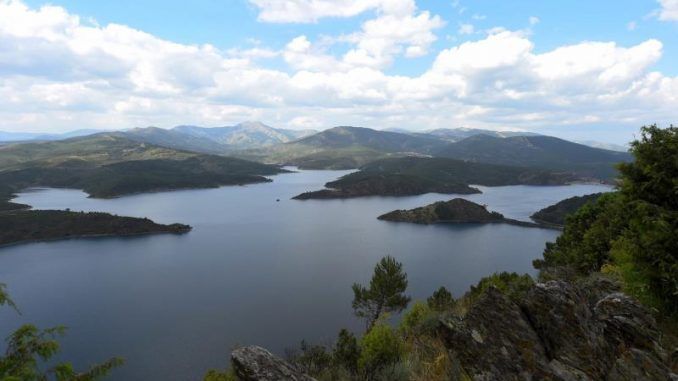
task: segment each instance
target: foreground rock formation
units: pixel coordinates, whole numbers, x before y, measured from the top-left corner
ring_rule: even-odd
[[[669,356],[660,343],[660,334],[653,316],[636,301],[614,290],[614,285],[607,281],[601,280],[586,288],[562,281],[552,281],[534,285],[521,300],[512,300],[494,288],[490,288],[471,308],[465,316],[444,318],[440,330],[440,334],[447,348],[464,373],[473,380],[611,380],[678,380],[668,367]]]
[[[316,380],[298,371],[288,363],[275,356],[265,349],[257,346],[249,346],[234,350],[231,355],[231,359],[234,371],[239,380],[244,381],[279,381],[283,380],[290,381],[314,381]]]

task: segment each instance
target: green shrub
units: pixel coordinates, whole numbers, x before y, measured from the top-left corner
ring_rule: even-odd
[[[338,365],[344,368],[348,371],[353,374],[357,373],[358,367],[358,363],[360,356],[360,349],[356,337],[346,329],[342,329],[339,333],[337,342],[333,352],[333,359],[336,365]]]
[[[470,290],[466,295],[466,299],[468,303],[473,304],[489,287],[494,287],[512,299],[517,300],[523,297],[528,290],[534,285],[534,280],[527,274],[520,275],[516,273],[501,272],[493,274],[480,280],[477,285],[471,286]]]
[[[378,323],[373,326],[371,330],[364,335],[360,342],[360,356],[358,364],[361,371],[367,379],[374,379],[379,371],[400,361],[404,351],[404,345],[397,332],[388,325],[383,323]]]

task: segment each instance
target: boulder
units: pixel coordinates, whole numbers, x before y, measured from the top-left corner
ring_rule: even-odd
[[[244,381],[314,381],[316,380],[295,369],[292,365],[277,357],[265,349],[257,346],[248,346],[234,350],[231,354],[231,359],[234,371],[239,380]]]

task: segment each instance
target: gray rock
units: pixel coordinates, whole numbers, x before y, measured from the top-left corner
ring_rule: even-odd
[[[249,346],[234,350],[231,355],[231,359],[234,371],[239,380],[244,381],[314,381],[316,380],[296,370],[293,366],[272,354],[265,349],[257,346]]]
[[[516,303],[494,288],[490,288],[472,307],[464,317],[448,317],[441,320],[440,334],[455,361],[459,363],[464,375],[478,381],[509,380],[560,380],[565,381],[612,380],[678,380],[669,367],[670,357],[660,344],[660,334],[655,321],[649,311],[632,298],[616,291],[615,285],[602,279],[585,282],[550,281],[536,284]]]

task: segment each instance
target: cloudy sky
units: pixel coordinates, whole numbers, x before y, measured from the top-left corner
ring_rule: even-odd
[[[208,126],[230,125],[245,120],[260,120],[275,127],[320,129],[341,125],[420,130],[447,127],[468,127],[538,131],[568,138],[601,140],[620,143],[627,141],[640,125],[678,123],[678,0],[553,1],[425,0],[149,0],[83,1],[0,0],[0,130],[20,132],[57,132],[83,128],[125,128],[154,125],[167,128],[181,123]]]

